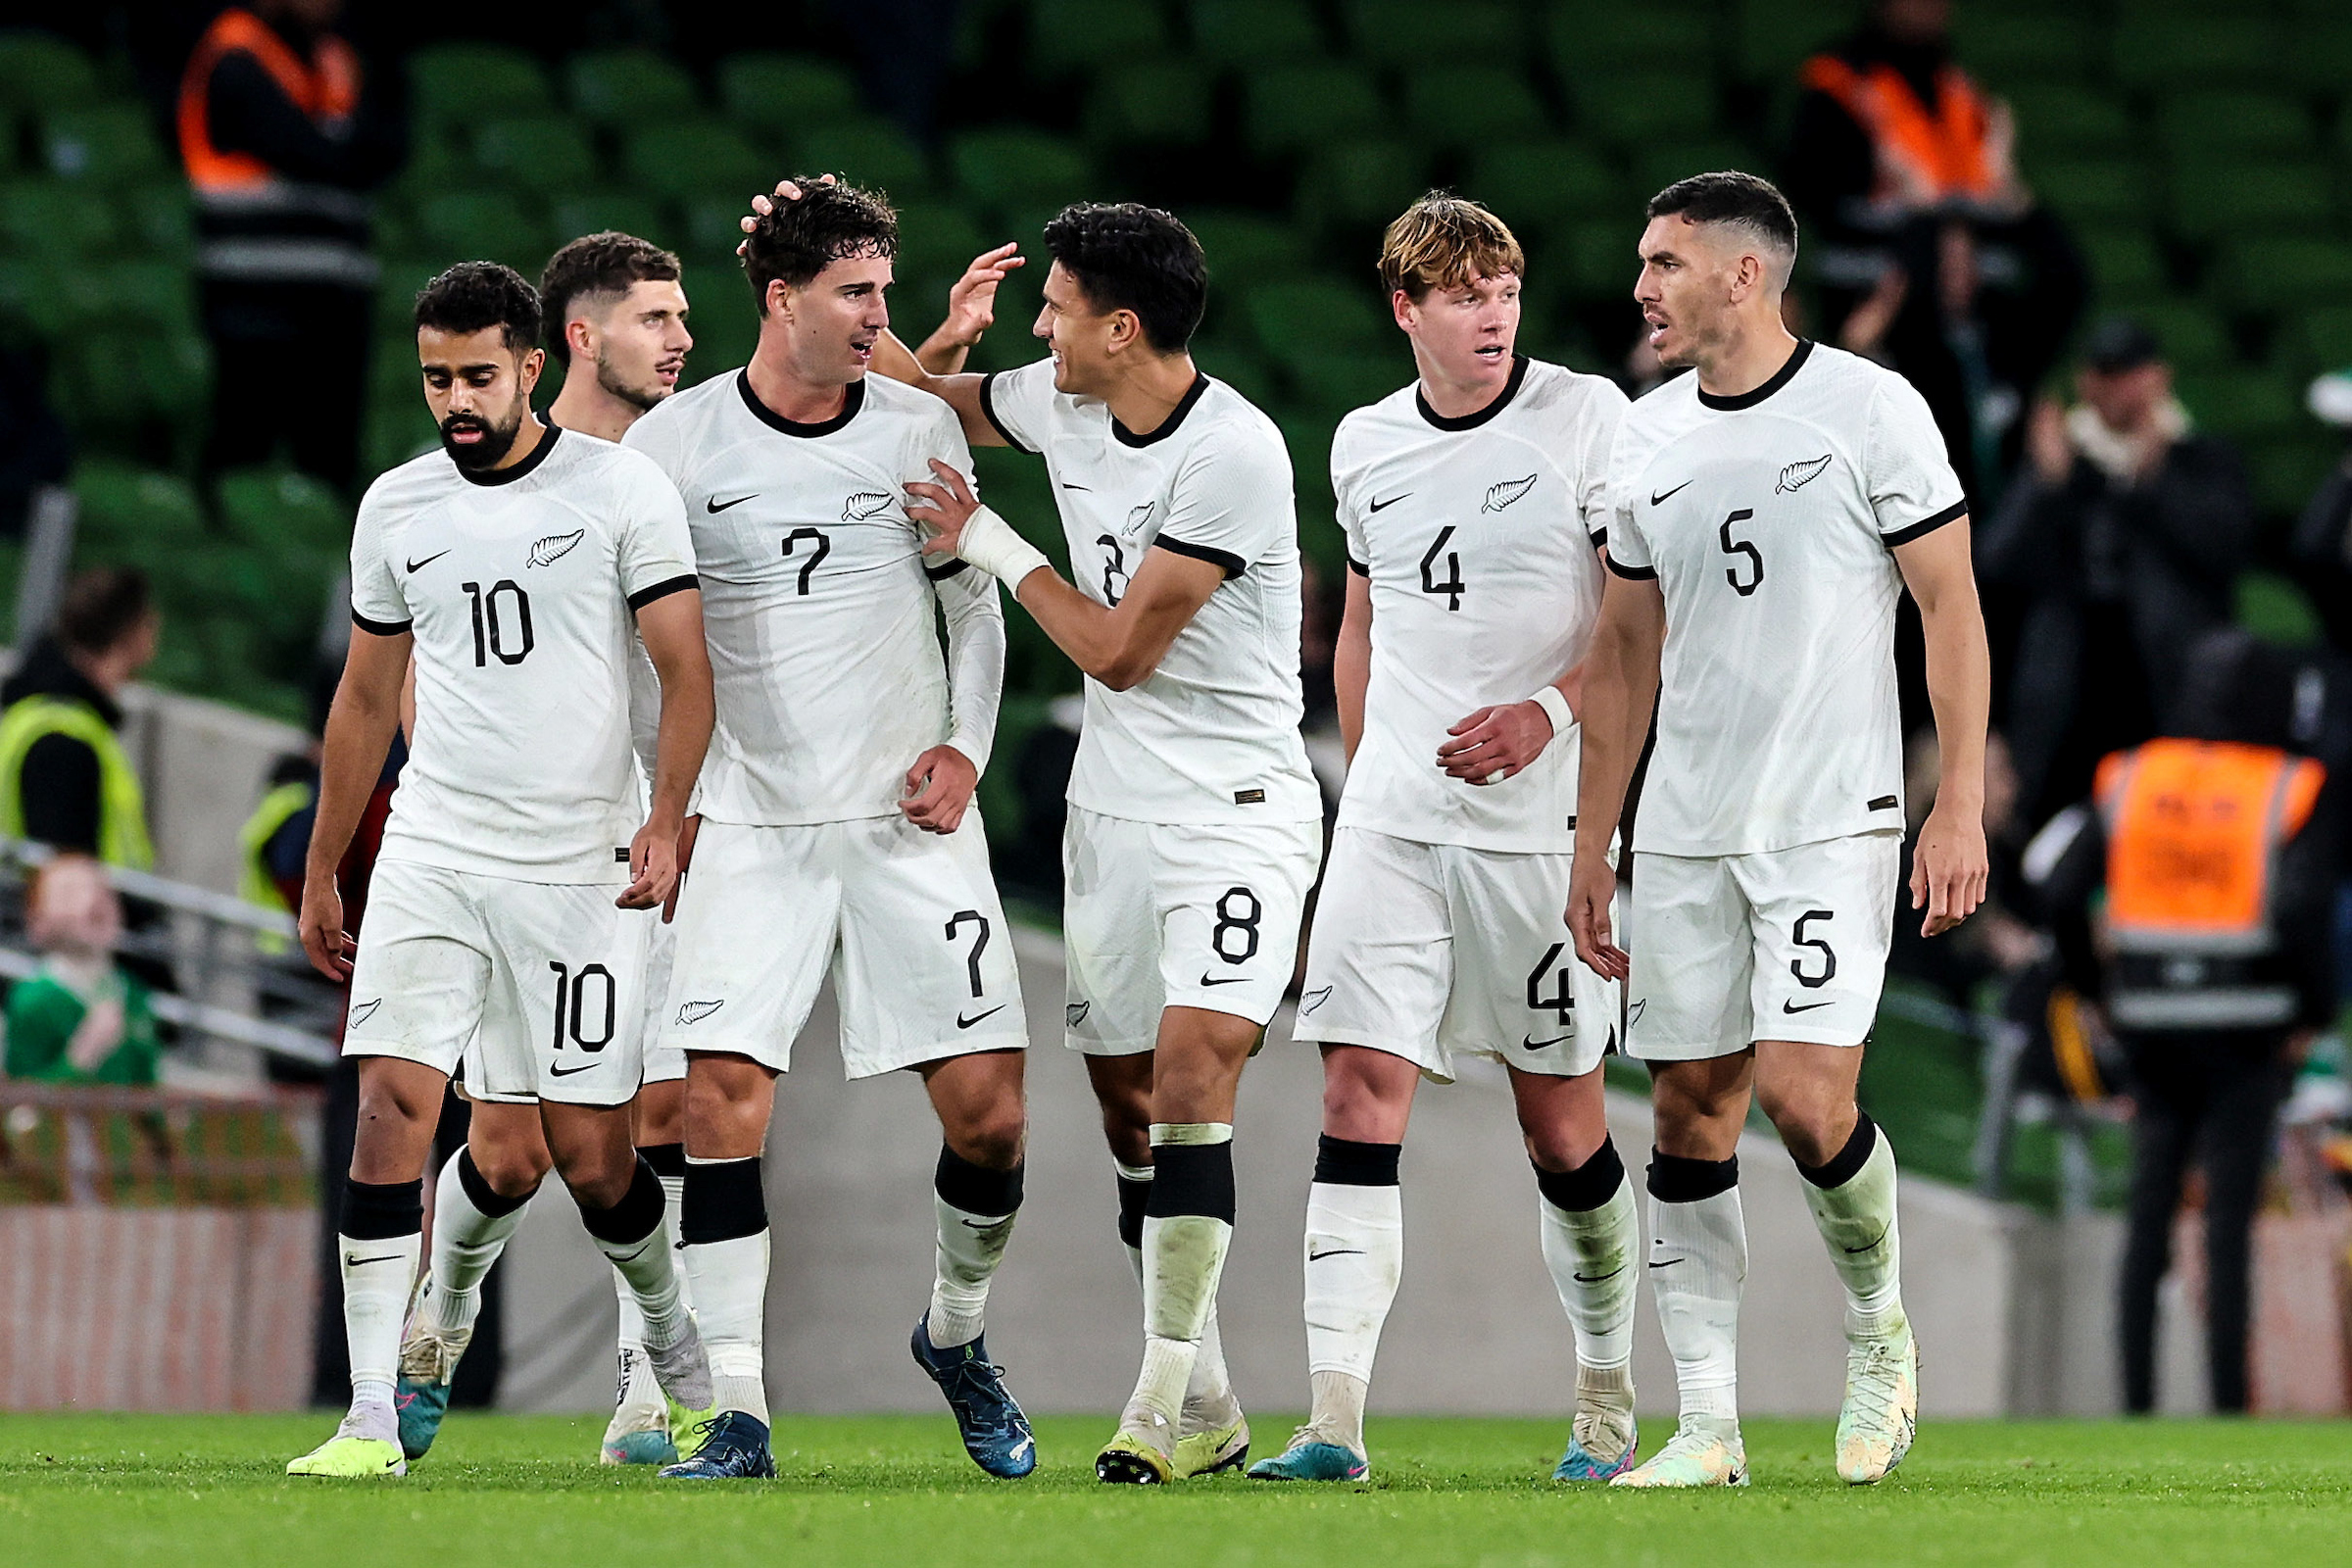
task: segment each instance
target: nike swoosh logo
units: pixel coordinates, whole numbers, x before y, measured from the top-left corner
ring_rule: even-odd
[[[410,573],[415,573],[450,553],[446,548],[445,550],[423,559],[422,561],[411,560],[407,564],[407,568]]]
[[[1679,493],[1681,489],[1689,486],[1693,480],[1686,480],[1682,484],[1662,493],[1653,493],[1650,499],[1650,503],[1653,508],[1660,505],[1666,500]]]
[[[1063,481],[1060,488],[1067,490],[1092,493],[1092,487]]]
[[[1580,1273],[1574,1273],[1572,1277],[1574,1281],[1581,1283],[1600,1283],[1616,1277],[1624,1272],[1625,1265],[1621,1264],[1619,1268],[1599,1276],[1586,1276]]]
[[[1796,1014],[1834,1004],[1834,1000],[1798,1005],[1789,1001],[1785,1001],[1783,1010],[1785,1014]]]
[[[981,1232],[997,1230],[1009,1224],[1013,1216],[1008,1215],[993,1219],[979,1220],[964,1218],[959,1222],[966,1227]]]
[[[706,505],[707,512],[711,514],[716,514],[757,497],[756,492],[721,503],[715,496],[707,498]]]
[[[1251,977],[1245,976],[1213,977],[1204,972],[1199,984],[1204,987],[1212,987],[1245,982]]]
[[[1405,492],[1386,500],[1374,499],[1369,502],[1368,511],[1375,514],[1410,496],[1412,492]]]
[[[1367,1255],[1365,1250],[1346,1249],[1333,1249],[1318,1252],[1309,1251],[1308,1258],[1310,1262],[1338,1255]]]
[[[1688,1259],[1682,1257],[1660,1260],[1651,1260],[1648,1265],[1651,1270],[1655,1270],[1676,1265]]]
[[[590,1062],[573,1067],[554,1066],[550,1069],[551,1076],[560,1078],[594,1069],[602,1063]]]
[[[1850,1255],[1859,1254],[1873,1250],[1885,1242],[1887,1232],[1883,1230],[1880,1237],[1860,1248],[1844,1248],[1843,1250]]]
[[[1538,1042],[1523,1036],[1523,1049],[1534,1051],[1547,1048],[1560,1043],[1571,1037],[1565,1036],[1555,1037],[1543,1042]]]
[[[378,1256],[363,1257],[354,1257],[347,1254],[344,1259],[345,1265],[351,1267],[357,1267],[375,1263],[399,1260],[403,1254],[385,1254]]]
[[[646,1250],[655,1244],[650,1240],[640,1245],[636,1250],[624,1257],[613,1259],[616,1264],[632,1262],[643,1255]]]
[[[965,1017],[959,1013],[956,1021],[958,1029],[966,1029],[1002,1010],[1006,1004],[1000,1004],[972,1017]]]

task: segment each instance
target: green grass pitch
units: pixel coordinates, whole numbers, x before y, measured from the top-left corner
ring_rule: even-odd
[[[1378,1418],[1373,1482],[1350,1486],[1278,1486],[1226,1477],[1152,1491],[1102,1489],[1091,1479],[1091,1452],[1110,1428],[1103,1418],[1048,1418],[1037,1423],[1046,1465],[1024,1483],[991,1483],[962,1460],[945,1417],[781,1417],[776,1434],[780,1480],[686,1487],[592,1464],[602,1420],[456,1413],[433,1455],[404,1482],[335,1483],[287,1479],[282,1463],[331,1433],[331,1417],[0,1415],[0,1561],[50,1568],[124,1568],[147,1563],[428,1568],[777,1564],[975,1565],[1417,1568],[1421,1565],[1725,1568],[1747,1563],[2293,1564],[2352,1561],[2352,1422],[1930,1423],[1898,1475],[1874,1490],[1847,1490],[1830,1468],[1830,1421],[1750,1421],[1746,1429],[1755,1485],[1741,1493],[1639,1494],[1544,1483],[1563,1434],[1560,1422]],[[1278,1441],[1289,1421],[1267,1416],[1260,1437]],[[1653,1422],[1645,1449],[1668,1434]]]

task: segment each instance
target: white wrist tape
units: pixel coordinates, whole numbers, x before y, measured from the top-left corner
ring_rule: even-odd
[[[1006,520],[986,506],[980,506],[966,521],[960,533],[956,554],[963,560],[996,577],[1009,588],[1015,588],[1030,572],[1050,564],[1046,556],[1020,536]]]
[[[1529,698],[1543,709],[1550,720],[1555,738],[1564,735],[1575,725],[1576,720],[1567,699],[1556,686],[1546,684]]]

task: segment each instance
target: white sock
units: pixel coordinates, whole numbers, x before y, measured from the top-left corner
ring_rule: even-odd
[[[1676,1364],[1682,1417],[1737,1418],[1737,1324],[1747,1259],[1741,1203],[1737,1186],[1697,1201],[1674,1202],[1650,1200],[1652,1237],[1647,1268],[1663,1335]]]
[[[654,1350],[666,1349],[686,1337],[694,1325],[684,1306],[676,1256],[662,1224],[661,1207],[656,1203],[645,1214],[651,1225],[640,1235],[615,1240],[590,1232],[592,1240],[628,1286],[636,1307],[642,1346]],[[645,1181],[647,1174],[641,1166],[638,1180]]]
[[[1231,1389],[1230,1376],[1222,1350],[1219,1316],[1213,1299],[1183,1396],[1183,1427],[1187,1432],[1224,1426],[1239,1419],[1239,1406]],[[1122,1181],[1149,1183],[1154,1174],[1152,1166],[1135,1167],[1116,1162],[1116,1168]],[[1144,1252],[1139,1245],[1124,1248],[1140,1291],[1145,1277]]]
[[[685,1247],[684,1252],[700,1327],[710,1364],[719,1410],[743,1410],[764,1423],[769,1420],[763,1386],[762,1347],[764,1303],[770,1257],[770,1233],[765,1228],[753,1235]]]
[[[927,1316],[928,1334],[933,1346],[944,1348],[969,1344],[984,1332],[986,1304],[993,1277],[1004,1254],[1018,1213],[991,1216],[968,1212],[935,1196],[937,1226],[935,1282]]]
[[[338,1254],[354,1407],[378,1404],[390,1409],[395,1398],[403,1322],[421,1252],[420,1231],[402,1236],[362,1240],[338,1234]]]
[[[666,1404],[649,1358],[644,1354],[645,1333],[644,1318],[626,1277],[616,1268],[612,1273],[619,1314],[617,1341],[619,1370],[616,1408],[666,1409]],[[675,1275],[681,1303],[691,1314],[692,1299],[689,1276],[677,1248],[680,1232],[680,1210],[683,1176],[660,1176],[664,1193],[664,1239],[680,1263]]]
[[[1847,1300],[1846,1326],[1850,1338],[1863,1339],[1877,1336],[1901,1319],[1896,1164],[1884,1129],[1871,1126],[1872,1148],[1857,1172],[1837,1187],[1822,1188],[1808,1178],[1804,1185],[1806,1200],[1845,1290]]]
[[[1369,1385],[1381,1331],[1399,1285],[1403,1255],[1400,1187],[1394,1185],[1348,1185],[1315,1182],[1309,1188],[1303,1254],[1304,1309],[1310,1373],[1339,1372]]]
[[[476,1204],[461,1170],[469,1155],[464,1151],[443,1163],[435,1187],[430,1278],[418,1303],[418,1321],[450,1337],[469,1334],[480,1309],[479,1286],[527,1212],[529,1198],[505,1214],[491,1215]]]
[[[1121,1427],[1148,1433],[1171,1450],[1179,1433],[1185,1394],[1200,1356],[1201,1340],[1211,1311],[1233,1229],[1229,1220],[1200,1212],[1146,1216],[1143,1237],[1146,1347],[1142,1372],[1121,1418]],[[1156,1161],[1161,1166],[1203,1153],[1212,1168],[1221,1162],[1228,1199],[1230,1195],[1230,1124],[1155,1124],[1152,1130]],[[1155,1176],[1154,1201],[1167,1191]]]
[[[1622,1180],[1601,1206],[1585,1210],[1568,1210],[1539,1197],[1542,1252],[1566,1314],[1572,1324],[1580,1368],[1606,1370],[1624,1367],[1630,1362],[1638,1275],[1634,1266],[1639,1255],[1639,1213],[1631,1181]]]

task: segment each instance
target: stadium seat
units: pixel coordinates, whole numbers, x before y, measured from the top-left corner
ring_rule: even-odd
[[[1642,265],[1636,252],[1642,231],[1639,212],[1630,212],[1622,219],[1594,220],[1577,224],[1565,234],[1559,250],[1571,296],[1591,300],[1623,300],[1631,313],[1631,295]]]
[[[1298,154],[1331,142],[1384,129],[1390,117],[1374,77],[1359,65],[1329,63],[1280,67],[1253,74],[1245,80],[1244,135],[1250,150],[1262,156]]]
[[[437,446],[436,430],[421,397],[415,392],[396,400],[376,399],[369,404],[363,429],[362,456],[365,472],[378,474]]]
[[[1312,7],[1303,0],[1195,0],[1188,15],[1194,49],[1204,60],[1222,68],[1258,68],[1306,60],[1323,54],[1326,42]]]
[[[133,104],[119,103],[59,112],[44,118],[41,140],[48,168],[59,178],[118,189],[126,184],[173,173],[145,108]]]
[[[2285,333],[2287,345],[2297,368],[2304,372],[2352,368],[2352,304],[2322,304],[2306,311]]]
[[[1961,65],[1995,93],[2007,93],[2013,84],[2038,81],[2076,83],[2096,75],[2105,30],[2096,18],[2047,7],[2025,11],[1971,4],[1954,8],[1953,27],[1956,55]]]
[[[148,184],[132,191],[121,212],[131,244],[141,246],[155,258],[183,261],[191,255],[194,244],[193,200],[183,180]]]
[[[550,203],[550,249],[584,235],[611,230],[631,234],[674,251],[681,236],[677,222],[651,197],[628,188],[595,188],[567,192]],[[727,204],[726,229],[733,236],[725,248],[730,251],[741,236],[734,223],[749,207],[744,197]],[[690,213],[687,225],[690,233],[693,220]]]
[[[2340,438],[2308,425],[2300,430],[2285,430],[2248,441],[2246,457],[2257,508],[2268,514],[2291,516],[2300,514],[2344,455]],[[2271,614],[2278,617],[2265,631],[2272,641],[2288,641],[2287,633],[2302,629],[2286,619],[2283,606],[2272,606]],[[2307,600],[2303,606],[2310,635],[2296,640],[2318,643],[2316,616],[2310,616]],[[2239,609],[2242,620],[2250,608],[2241,594]],[[2297,595],[2301,594],[2282,579],[2273,579]]]
[[[103,252],[122,235],[113,206],[100,195],[83,187],[44,179],[12,181],[0,187],[0,243],[16,254],[38,256],[63,262]]]
[[[2352,299],[2352,248],[2339,240],[2300,237],[2290,232],[2250,234],[2226,240],[2213,273],[2221,296],[2233,305],[2265,312],[2285,312],[2313,301]]]
[[[1216,313],[1229,299],[1226,290],[1246,285],[1251,280],[1298,272],[1310,267],[1305,237],[1294,226],[1258,213],[1221,209],[1189,210],[1183,218],[1203,248],[1211,279],[1210,310]]]
[[[689,324],[696,343],[689,355],[682,384],[694,384],[744,367],[757,345],[760,319],[756,304],[740,270],[720,270],[714,265],[697,272],[689,270],[687,282],[694,305]]]
[[[863,187],[879,189],[904,200],[929,190],[932,176],[924,154],[903,130],[889,121],[863,116],[837,121],[813,128],[800,138],[795,171],[808,173],[833,172]]]
[[[1267,360],[1288,369],[1305,361],[1332,354],[1379,352],[1396,329],[1377,298],[1377,286],[1350,285],[1320,276],[1253,283],[1245,290],[1243,314]]]
[[[1645,146],[1666,139],[1693,140],[1714,128],[1718,107],[1712,82],[1706,77],[1682,73],[1651,71],[1633,74],[1597,75],[1574,83],[1576,117],[1580,129],[1611,145],[1630,148]]]
[[[1287,380],[1300,408],[1334,417],[1386,397],[1412,379],[1414,372],[1410,357],[1401,340],[1383,351],[1357,350],[1337,351],[1294,359],[1287,368]]]
[[[2228,154],[2309,156],[2316,148],[2315,128],[2307,106],[2294,98],[2262,92],[2219,90],[2168,94],[2156,105],[2152,124],[2158,144],[2176,161],[2207,160]]]
[[[57,343],[52,378],[53,400],[82,450],[141,458],[169,455],[176,465],[193,458],[209,404],[210,359],[207,343],[193,333],[102,327],[71,333]]]
[[[535,58],[520,50],[491,44],[450,43],[419,49],[409,62],[414,116],[419,130],[436,135],[470,122],[488,111],[500,118],[535,116],[554,112],[558,106],[545,71]]]
[[[429,197],[415,205],[415,233],[425,253],[443,258],[442,268],[463,260],[490,260],[504,263],[534,278],[553,247],[548,230],[532,212],[506,194],[479,190],[460,190]]]
[[[2286,58],[2278,63],[2282,77],[2305,89],[2325,93],[2340,92],[2344,82],[2352,79],[2352,18],[2347,18],[2332,0],[2327,0],[2332,11],[2295,25],[2292,34],[2294,46]]]
[[[1549,128],[1547,112],[1521,71],[1499,66],[1461,65],[1437,67],[1410,72],[1401,79],[1405,125],[1430,145],[1451,149],[1473,148],[1497,139],[1517,140],[1544,134]]]
[[[1341,11],[1353,55],[1382,67],[1409,69],[1441,61],[1499,64],[1523,59],[1528,41],[1518,8],[1486,0],[1449,0],[1436,16],[1425,0],[1347,0]]]
[[[2028,183],[2054,212],[2080,222],[2144,222],[2153,208],[2154,183],[2148,168],[2134,159],[2120,157],[2102,159],[2040,157],[2026,145],[2023,172]]]
[[[1273,371],[1246,342],[1224,339],[1195,339],[1191,353],[1198,368],[1212,378],[1230,386],[1261,410],[1280,401],[1280,389]]]
[[[71,42],[55,34],[34,28],[0,29],[0,121],[19,116],[44,117],[55,112],[94,103],[100,93],[97,72],[89,56]]]
[[[90,541],[145,541],[162,546],[199,545],[209,536],[204,514],[194,488],[177,475],[119,464],[87,462],[77,466],[71,482],[80,507],[79,531]]]
[[[1474,150],[1463,192],[1488,206],[1523,234],[1548,232],[1573,220],[1606,214],[1625,205],[1630,200],[1625,180],[1593,147],[1578,142],[1545,140],[1491,144]]]
[[[1852,29],[1860,20],[1863,7],[1859,0],[1738,0],[1734,31],[1734,65],[1738,75],[1758,84],[1779,85],[1788,80],[1802,62]]]
[[[2111,308],[2161,293],[2167,285],[2168,271],[2162,253],[2152,237],[2143,229],[2126,226],[2082,228],[2075,236],[2087,261],[2100,305]]]
[[[568,96],[574,109],[598,124],[619,128],[649,125],[677,117],[695,115],[701,111],[700,93],[690,75],[669,57],[649,49],[626,48],[592,51],[573,56],[566,66]]]
[[[191,276],[184,268],[165,260],[114,260],[74,268],[59,275],[60,305],[70,328],[112,326],[167,332],[194,330],[194,302]]]
[[[807,126],[853,116],[860,110],[860,95],[854,75],[838,62],[809,56],[760,53],[729,56],[717,66],[716,82],[720,109],[730,121],[771,144],[785,145]]]
[[[1605,72],[1656,70],[1662,62],[1678,62],[1696,70],[1711,71],[1718,49],[1720,19],[1713,5],[1705,3],[1654,4],[1636,7],[1586,0],[1553,0],[1541,23],[1544,46],[1559,79],[1573,92],[1578,84]]]
[[[1632,172],[1638,198],[1642,201],[1671,183],[1697,173],[1729,170],[1770,173],[1770,160],[1745,144],[1726,138],[1711,138],[1689,141],[1665,141],[1641,148],[1633,161]]]
[[[2245,161],[2183,162],[2173,167],[2168,209],[2175,229],[2187,238],[2206,240],[2256,224],[2287,224],[2307,228],[2331,222],[2336,209],[2334,181],[2325,165],[2257,159]]]
[[[624,177],[633,187],[659,199],[684,203],[708,197],[730,197],[747,208],[752,195],[772,188],[781,171],[730,125],[710,121],[688,120],[672,122],[644,124],[632,130],[623,144],[621,161]]]
[[[473,139],[474,159],[482,170],[518,190],[541,196],[581,188],[594,182],[599,172],[597,156],[584,126],[569,118],[537,115],[531,118],[494,121],[483,125]]]
[[[397,339],[404,354],[414,357],[414,298],[448,264],[441,257],[429,254],[390,252],[378,257],[379,277],[375,298],[375,326],[380,339]]]
[[[906,204],[899,209],[899,244],[892,300],[922,318],[944,309],[945,292],[980,251],[1004,239],[991,237],[962,208],[933,202]]]
[[[1092,77],[1083,124],[1088,142],[1101,147],[1193,147],[1209,139],[1213,128],[1214,83],[1206,68],[1182,57],[1116,65]]]
[[[2045,151],[2057,156],[2100,156],[2132,151],[2141,132],[2121,100],[2076,81],[2055,82],[2034,80],[2023,83],[2005,94],[2015,113],[2020,146],[2029,159]]]
[[[2232,82],[2259,84],[2275,79],[2284,49],[2282,36],[2263,17],[2180,16],[2125,17],[2118,22],[2112,40],[2111,68],[2117,79],[2127,87],[2154,93]]]
[[[289,546],[329,554],[348,548],[353,515],[347,503],[325,484],[297,470],[275,467],[254,467],[222,474],[215,489],[218,516],[230,535],[247,545],[258,547]]]
[[[1296,196],[1298,212],[1313,225],[1321,227],[1382,227],[1428,187],[1430,169],[1426,151],[1410,144],[1379,138],[1362,138],[1329,146],[1313,158],[1298,180]]]
[[[1070,143],[1041,131],[1023,128],[966,131],[951,137],[946,158],[959,192],[984,211],[1002,216],[1022,208],[1055,207],[1092,196],[1093,170],[1083,152]]]
[[[1107,59],[1127,61],[1146,60],[1165,55],[1171,47],[1166,18],[1158,4],[1135,4],[1133,0],[1031,0],[1026,57],[1031,75],[1039,80],[1053,80],[1095,72]]]
[[[2186,371],[2200,371],[2230,365],[2235,354],[2224,324],[2207,307],[2175,299],[2152,301],[2133,307],[2131,314],[2153,333],[2166,359],[2178,368]]]
[[[2180,374],[2177,393],[2195,420],[2206,429],[2240,442],[2299,433],[2306,420],[2297,390],[2269,369],[2237,368],[2214,368]]]

